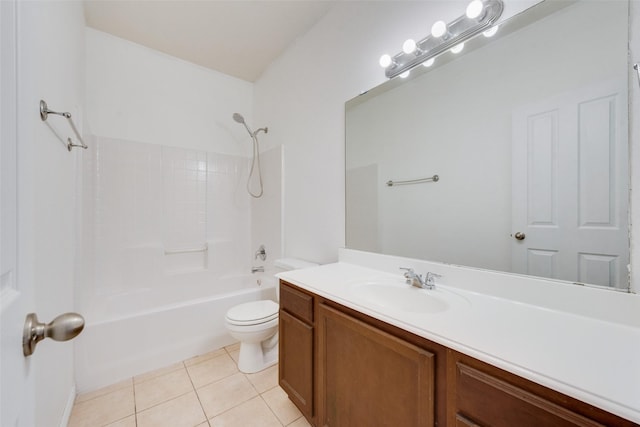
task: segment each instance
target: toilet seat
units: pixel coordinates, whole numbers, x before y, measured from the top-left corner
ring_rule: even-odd
[[[235,306],[228,310],[226,317],[227,322],[233,325],[253,325],[266,323],[278,318],[279,305],[273,301],[269,300],[261,300],[259,301],[253,301]]]

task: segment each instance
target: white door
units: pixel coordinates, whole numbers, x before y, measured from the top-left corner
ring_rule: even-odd
[[[541,102],[519,108],[513,115],[513,153],[512,270],[516,272],[576,282],[623,288],[628,286],[629,241],[628,230],[628,175],[627,98],[625,85],[618,82],[606,82],[559,95]]]
[[[33,306],[32,288],[21,279],[18,269],[18,232],[16,135],[17,119],[16,31],[17,25],[15,0],[1,0],[0,5],[0,102],[0,345],[0,426],[6,427],[34,425],[33,409],[34,393],[31,379],[29,359],[25,358],[22,351],[22,332],[28,308]]]

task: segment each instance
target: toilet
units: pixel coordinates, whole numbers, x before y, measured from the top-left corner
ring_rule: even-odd
[[[238,369],[244,373],[255,373],[275,364],[278,359],[278,326],[279,304],[271,300],[260,300],[240,304],[233,307],[228,310],[225,317],[225,325],[230,335],[240,342],[240,350],[238,362]],[[274,261],[276,273],[315,266],[319,265],[317,264],[293,258],[287,258]],[[279,301],[279,286],[276,286],[276,297]]]

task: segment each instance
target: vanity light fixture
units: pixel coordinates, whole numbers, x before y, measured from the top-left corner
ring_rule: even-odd
[[[412,39],[408,39],[404,42],[403,47],[403,51],[405,54],[409,54],[413,53],[417,50],[417,46],[416,42]]]
[[[501,15],[504,8],[503,0],[474,0],[469,3],[464,14],[448,24],[443,21],[438,21],[432,26],[430,35],[417,42],[411,39],[404,42],[402,51],[391,58],[387,53],[380,58],[380,64],[385,70],[385,74],[389,79],[403,74],[406,78],[405,73],[417,65],[422,64],[427,67],[431,66],[436,56],[449,50],[455,53],[460,52],[464,46],[463,42],[482,32],[487,37],[491,37],[497,31],[497,27],[491,28]]]
[[[450,50],[452,53],[457,54],[461,52],[464,48],[464,42],[462,42],[456,45],[452,48]]]
[[[499,25],[496,25],[483,32],[483,36],[489,38],[495,35],[497,32],[499,28]]]

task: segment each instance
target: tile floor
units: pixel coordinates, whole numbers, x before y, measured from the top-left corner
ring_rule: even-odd
[[[69,427],[95,427],[99,426],[118,427],[267,427],[275,426],[306,427],[308,423],[277,383],[278,372],[277,365],[255,374],[244,374],[238,371],[236,364],[240,345],[236,344],[216,351],[192,358],[168,367],[134,377],[125,381],[77,397],[70,418]]]

